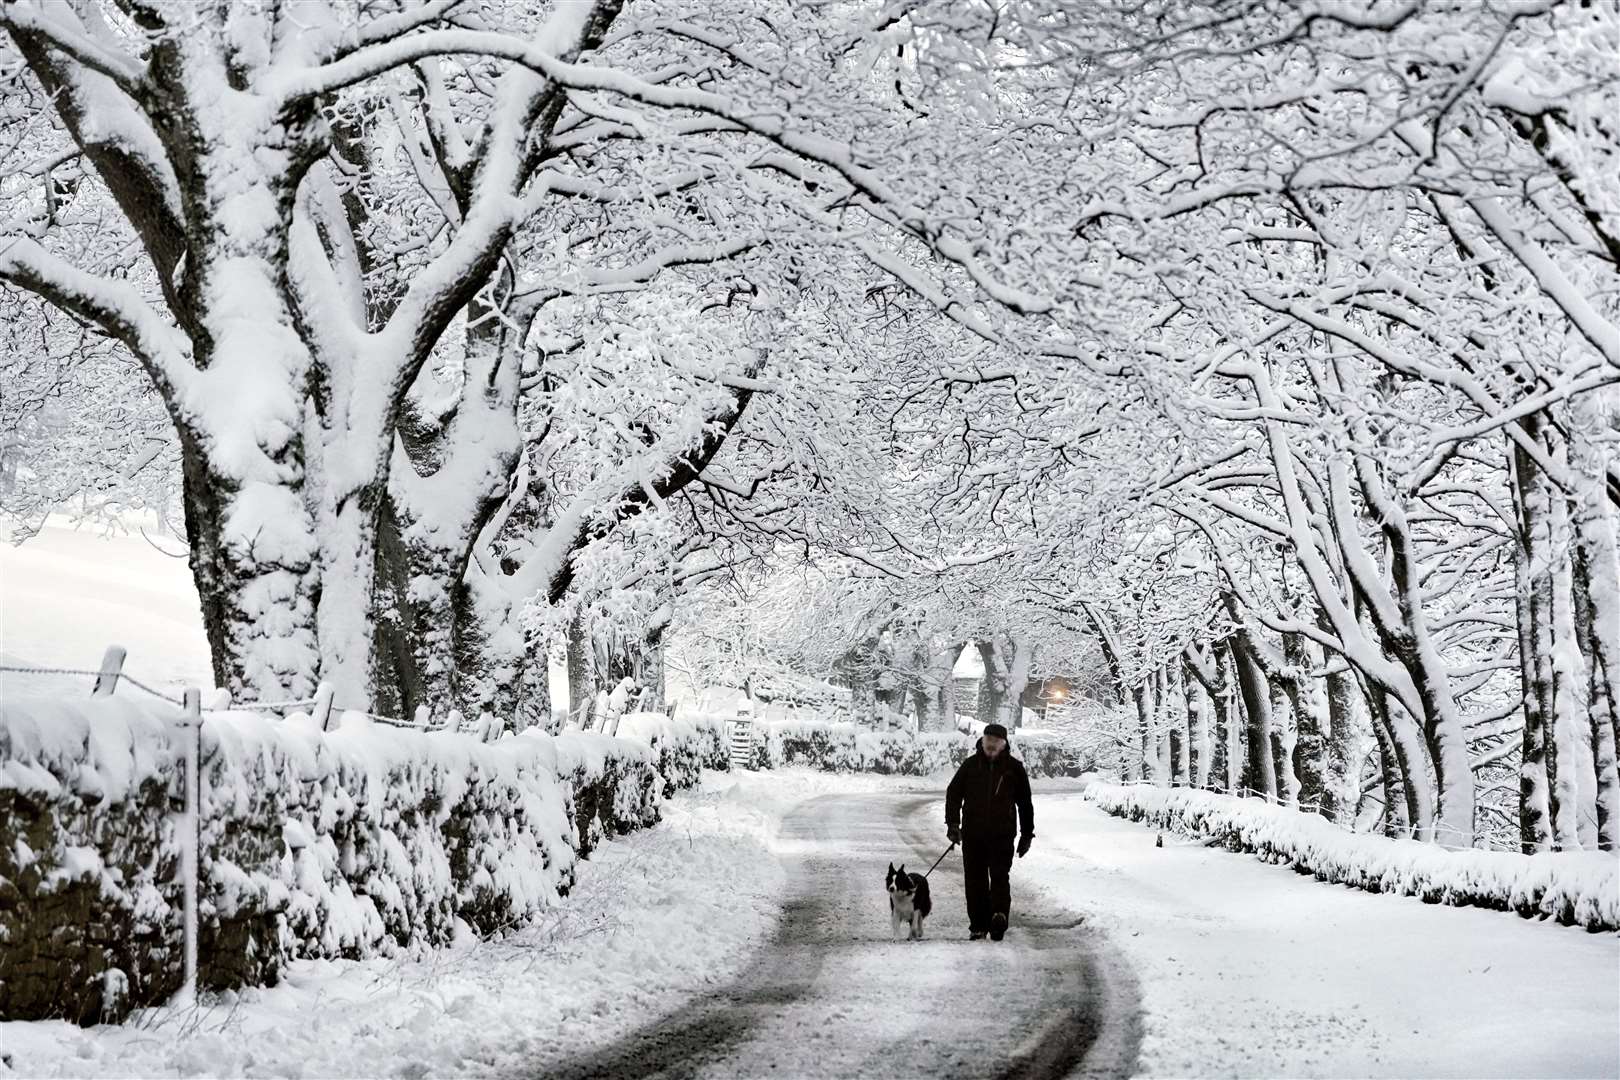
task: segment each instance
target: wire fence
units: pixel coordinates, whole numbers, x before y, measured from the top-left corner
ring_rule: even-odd
[[[61,676],[68,675],[93,678],[100,680],[108,674],[106,667],[100,670],[8,664],[0,664],[0,673]],[[157,689],[123,672],[120,667],[116,675],[117,681],[126,683],[150,695],[165,701],[177,707],[183,707],[183,698]]]
[[[280,700],[265,700],[246,702],[231,701],[223,706],[203,705],[201,711],[207,713],[238,711],[268,712],[286,716],[300,712],[313,716],[324,730],[330,730],[335,715],[357,715],[379,724],[405,730],[464,730],[469,724],[453,711],[441,725],[434,725],[425,710],[419,710],[418,716],[410,720],[353,709],[334,708],[331,689],[323,682],[314,697]],[[186,690],[175,693],[156,688],[125,670],[127,650],[115,644],[107,649],[101,667],[97,669],[6,663],[0,665],[0,674],[57,677],[77,677],[91,680],[90,696],[112,696],[121,685],[127,685],[180,709],[186,708]],[[472,727],[481,726],[474,720]]]

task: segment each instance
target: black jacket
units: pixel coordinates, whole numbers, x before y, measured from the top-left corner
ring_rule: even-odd
[[[975,838],[1010,838],[1020,825],[1024,836],[1034,836],[1033,810],[1029,780],[1023,764],[1011,756],[1010,747],[994,760],[983,754],[981,739],[973,755],[963,762],[947,788],[946,809],[947,828],[956,827],[959,820],[964,836]]]

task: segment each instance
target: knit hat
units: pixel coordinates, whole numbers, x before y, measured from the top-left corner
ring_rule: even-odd
[[[1002,725],[998,723],[990,723],[984,728],[983,737],[998,737],[1004,740],[1008,739],[1008,733],[1006,728]]]

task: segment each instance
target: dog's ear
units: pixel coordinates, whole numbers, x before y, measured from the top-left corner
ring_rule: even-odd
[[[893,863],[891,862],[888,867],[888,873],[891,877],[895,875],[896,869]]]

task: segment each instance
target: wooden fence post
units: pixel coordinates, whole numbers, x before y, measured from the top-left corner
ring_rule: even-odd
[[[199,688],[187,688],[184,692],[184,720],[182,730],[185,773],[185,811],[182,819],[180,842],[182,855],[184,942],[184,1001],[192,1004],[196,999],[198,952],[198,903],[200,856],[200,811],[201,699]]]
[[[112,696],[116,689],[127,654],[125,647],[113,645],[107,648],[92,692],[93,696]]]
[[[322,731],[330,730],[330,720],[333,709],[334,687],[328,682],[323,680],[318,684],[312,710],[312,717]]]

